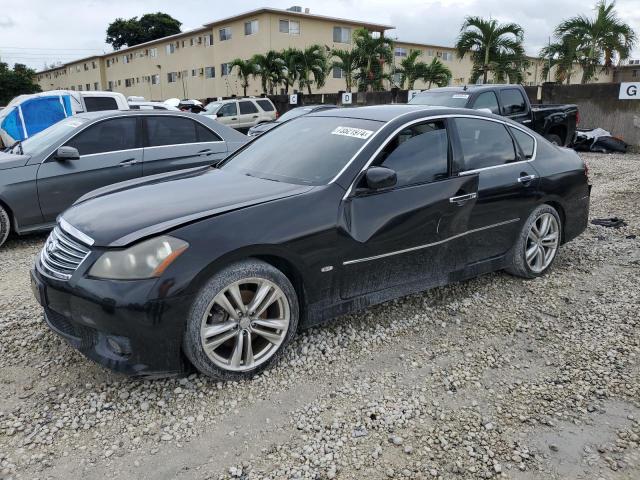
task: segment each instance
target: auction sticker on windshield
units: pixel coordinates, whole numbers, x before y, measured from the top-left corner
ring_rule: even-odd
[[[454,94],[452,97],[452,98],[465,99],[469,98],[470,95],[468,94]]]
[[[335,135],[339,135],[357,138],[366,139],[370,137],[373,133],[373,131],[369,130],[350,127],[339,126],[334,129],[331,133]]]

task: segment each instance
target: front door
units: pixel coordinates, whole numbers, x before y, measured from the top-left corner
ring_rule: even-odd
[[[80,154],[80,159],[59,161],[52,155],[38,168],[37,181],[38,194],[44,222],[54,222],[57,215],[72,205],[79,197],[95,189],[119,182],[136,178],[142,176],[142,159],[143,151],[140,140],[140,123],[136,117],[121,117],[102,121],[88,127],[67,141],[64,145],[77,148]]]
[[[530,128],[532,127],[532,115],[522,91],[517,88],[503,88],[499,92],[503,115]]]
[[[214,132],[210,130],[200,123],[189,118],[166,115],[144,116],[146,136],[144,152],[143,171],[144,176],[176,170],[214,164],[227,156],[227,144]]]
[[[340,236],[344,247],[339,250],[346,252],[342,262],[341,297],[346,299],[422,280],[424,288],[445,282],[450,272],[456,269],[460,258],[464,258],[464,243],[459,241],[466,230],[469,217],[474,205],[477,186],[477,177],[469,176],[461,177],[452,175],[452,154],[446,122],[440,119],[410,126],[389,141],[373,164],[392,169],[397,173],[397,186],[381,191],[368,191],[363,177],[341,205]]]
[[[474,262],[504,255],[514,244],[523,223],[536,206],[539,199],[538,174],[518,143],[511,134],[508,127],[501,122],[477,118],[455,118],[455,124],[463,158],[462,176],[473,176],[478,178],[478,196],[469,220],[468,249],[467,263]],[[518,129],[521,134],[531,137]]]
[[[235,101],[224,103],[217,113],[217,120],[221,123],[232,128],[239,128],[239,120],[237,102]]]

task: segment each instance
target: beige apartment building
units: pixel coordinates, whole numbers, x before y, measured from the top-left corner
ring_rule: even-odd
[[[169,98],[191,98],[202,99],[243,94],[241,83],[228,64],[236,58],[247,59],[255,54],[292,47],[301,48],[314,44],[324,45],[329,50],[334,48],[351,49],[353,30],[363,27],[382,36],[394,26],[311,14],[299,8],[295,11],[263,8],[206,24],[200,28],[98,56],[88,57],[37,73],[37,80],[44,91],[56,89],[89,90],[112,90],[128,96],[141,96],[151,100],[163,100]],[[437,57],[450,68],[453,74],[452,84],[465,84],[472,69],[470,58],[457,59],[454,48],[433,45],[396,41],[392,71],[411,50],[419,49],[422,53],[420,61],[428,62]],[[335,68],[330,73],[323,89],[313,88],[314,92],[328,93],[346,89],[340,70]],[[541,61],[533,59],[525,83],[534,84],[540,83]],[[247,91],[247,95],[260,95],[262,91],[259,79],[253,79]],[[417,82],[414,88],[427,88],[423,82]],[[576,71],[572,81],[579,82],[580,76]]]

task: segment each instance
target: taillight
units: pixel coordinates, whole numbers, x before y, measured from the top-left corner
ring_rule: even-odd
[[[578,110],[576,113],[576,126],[579,125],[580,121],[580,113]]]
[[[280,115],[278,111],[276,110],[275,118],[278,119]]]

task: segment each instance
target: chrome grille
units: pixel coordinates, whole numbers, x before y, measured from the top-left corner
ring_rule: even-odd
[[[89,248],[64,231],[57,225],[49,236],[41,252],[41,264],[45,274],[57,279],[68,280],[90,252]]]

